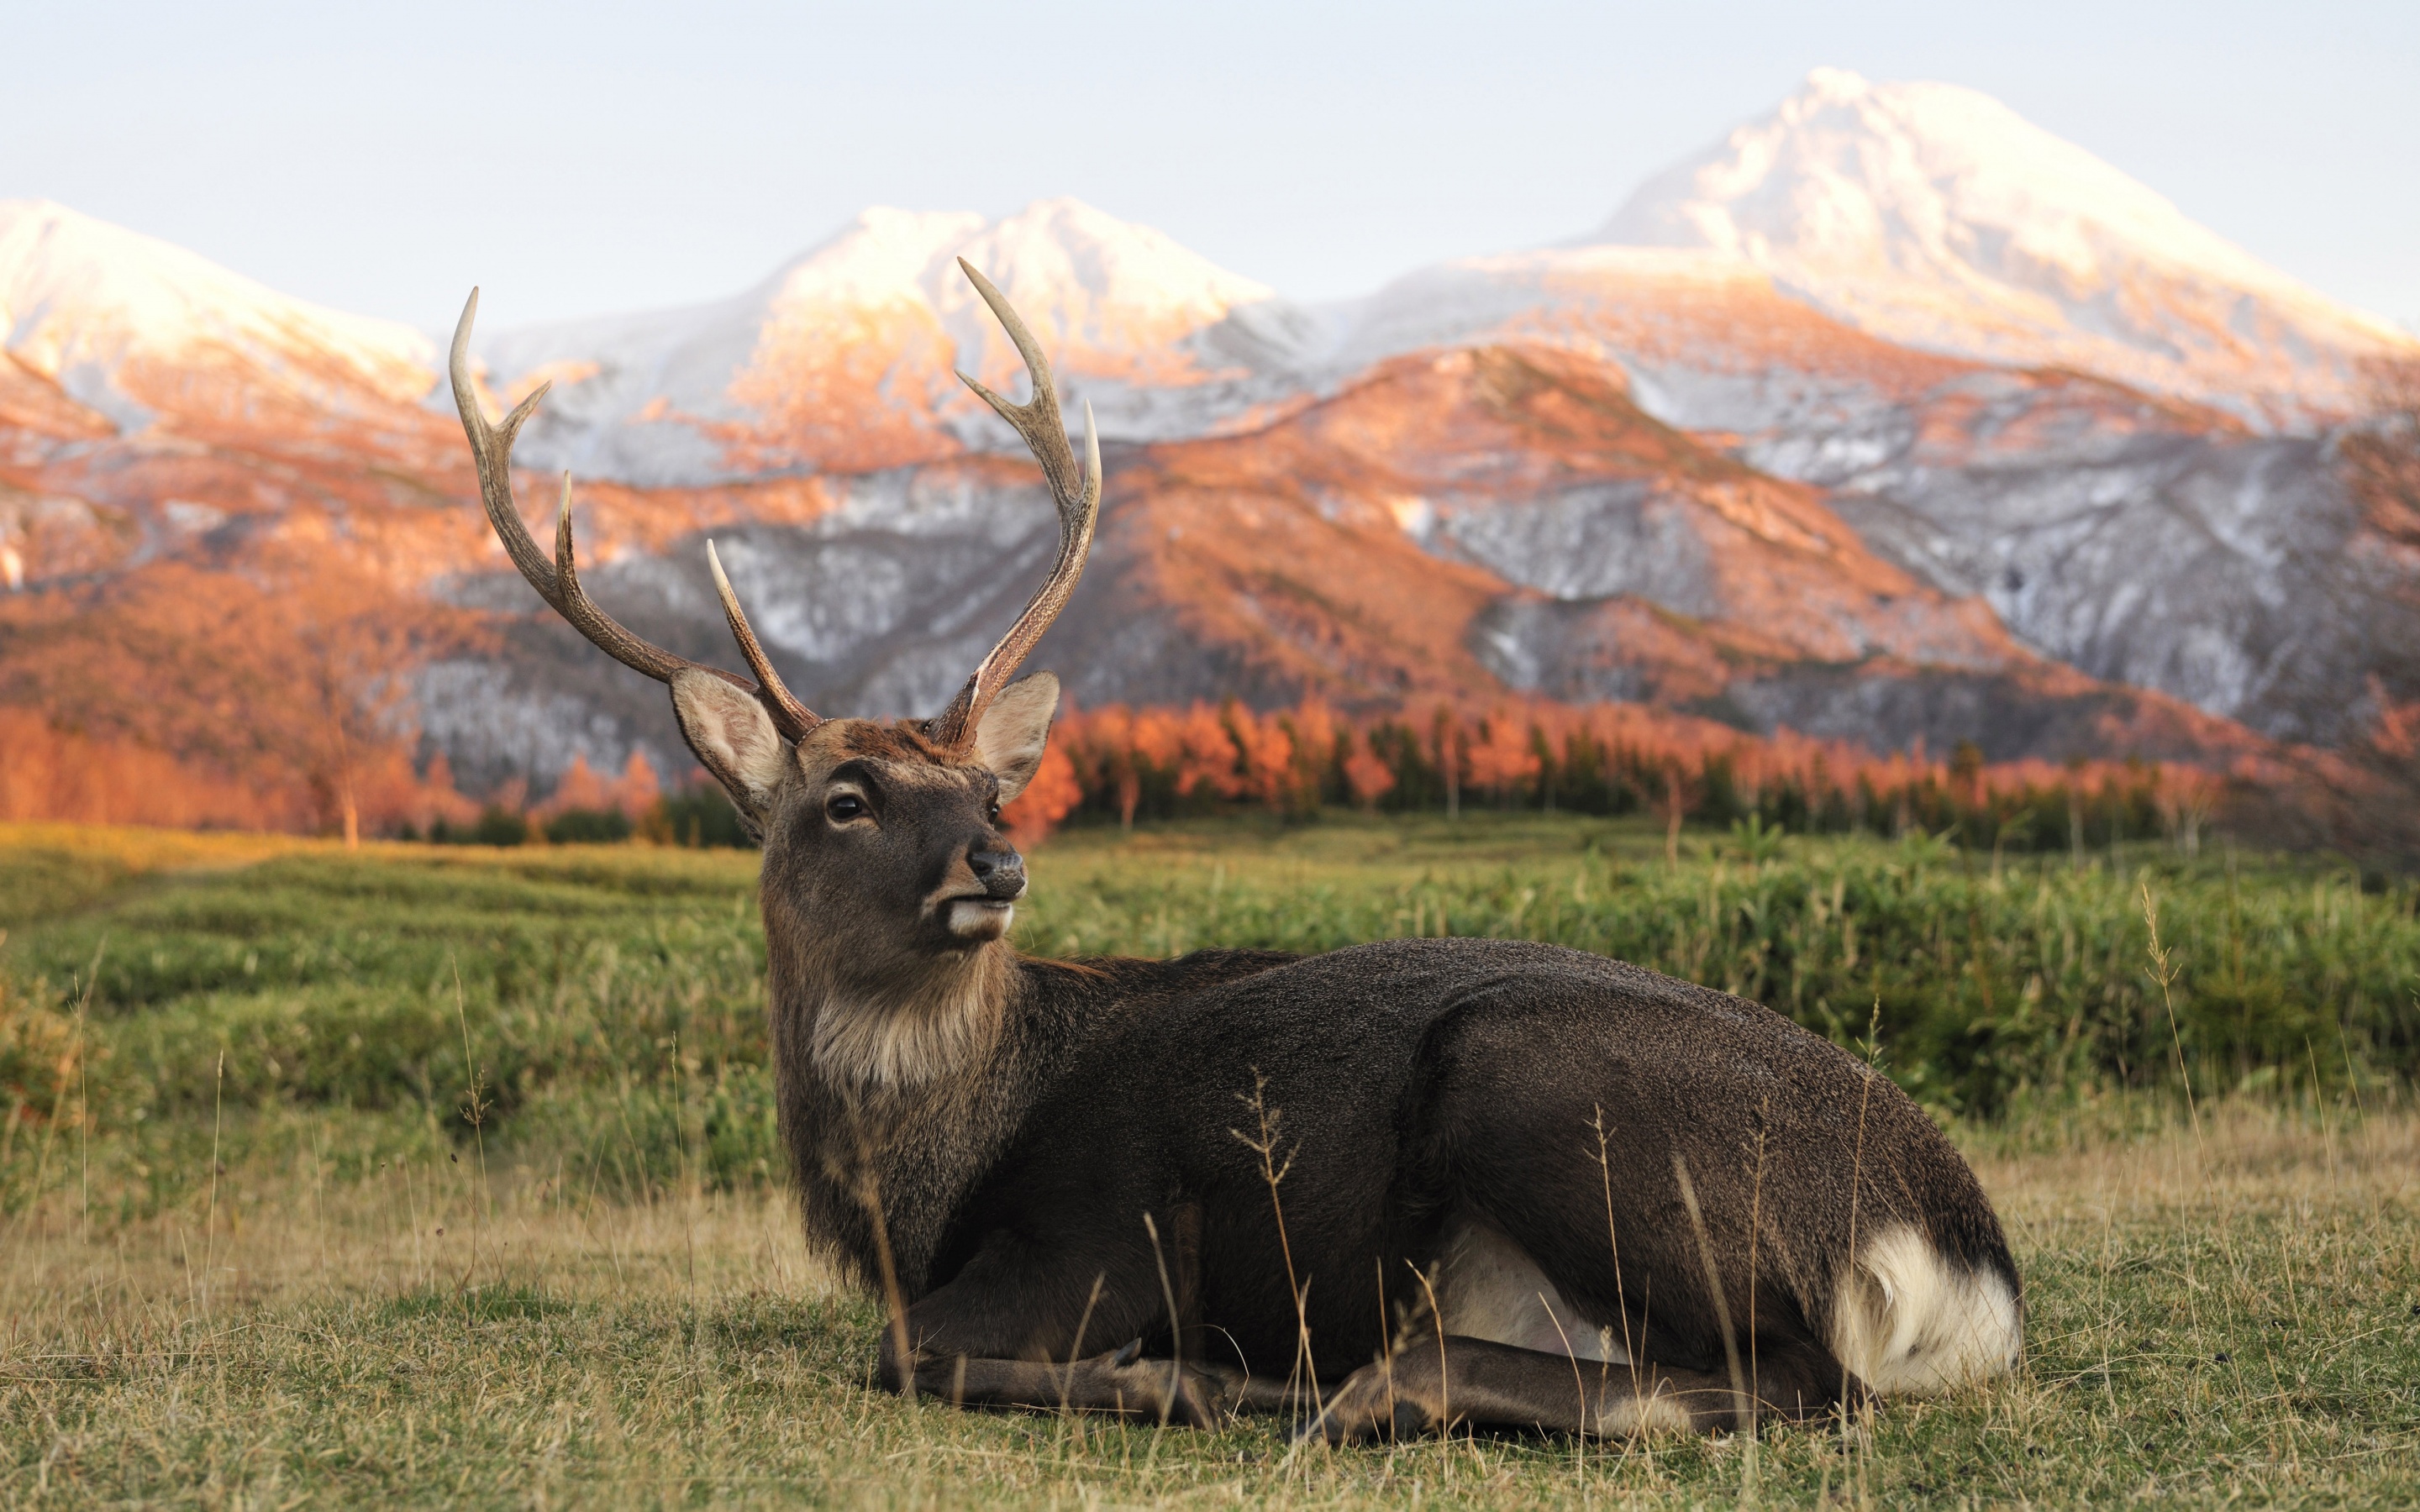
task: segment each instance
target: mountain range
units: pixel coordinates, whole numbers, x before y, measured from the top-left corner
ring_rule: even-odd
[[[498,405],[553,384],[520,447],[524,508],[541,514],[538,474],[572,471],[592,593],[640,633],[700,659],[730,660],[702,554],[711,533],[773,656],[807,702],[832,712],[925,713],[944,699],[1044,571],[1054,520],[1033,468],[951,371],[1021,393],[1016,357],[954,267],[965,256],[1001,285],[1049,350],[1067,401],[1098,414],[1109,476],[1101,535],[1082,591],[1039,653],[1082,703],[1325,698],[1351,709],[1525,698],[1627,701],[1887,748],[1974,739],[1993,758],[2135,754],[2222,764],[2277,741],[2340,743],[2419,691],[2416,540],[2348,485],[2338,455],[2377,371],[2420,358],[2408,333],[2335,304],[2193,223],[2158,194],[1972,90],[1818,70],[1777,110],[1640,187],[1597,231],[1559,245],[1433,266],[1348,302],[1307,306],[1074,199],[1044,201],[1006,218],[873,209],[742,294],[686,308],[513,330],[511,289],[488,290],[479,378]],[[307,574],[393,621],[375,673],[346,686],[472,790],[648,755],[660,771],[686,768],[660,696],[545,616],[487,532],[433,334],[292,301],[173,247],[45,203],[0,203],[0,699],[75,728],[246,758],[209,729],[294,681],[296,659],[230,640],[228,603]],[[175,687],[101,674],[138,621],[203,647],[219,715]]]

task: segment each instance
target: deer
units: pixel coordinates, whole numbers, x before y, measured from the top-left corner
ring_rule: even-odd
[[[1032,957],[1010,939],[1030,876],[1000,817],[1035,775],[1061,700],[1053,673],[1015,674],[1075,591],[1100,517],[1104,471],[1089,404],[1079,467],[1042,347],[998,287],[959,262],[1021,359],[1032,393],[1021,405],[959,374],[1033,455],[1058,513],[1059,545],[1047,579],[938,716],[818,717],[789,691],[754,634],[710,541],[705,555],[728,628],[752,678],[685,659],[635,636],[591,601],[578,579],[567,471],[550,561],[521,520],[510,453],[544,386],[490,424],[468,370],[475,289],[454,333],[449,371],[489,523],[537,596],[604,653],[667,686],[679,733],[757,839],[777,1119],[809,1244],[886,1307],[871,1375],[882,1390],[971,1407],[1115,1413],[1207,1428],[1246,1412],[1292,1412],[1298,1436],[1339,1444],[1476,1427],[1590,1436],[1725,1430],[1955,1390],[2019,1368],[2025,1316],[2020,1280],[1995,1211],[1966,1162],[1921,1107],[1866,1059],[1761,1004],[1575,949],[1497,938],[1397,938],[1311,955],[1210,948],[1168,960]]]

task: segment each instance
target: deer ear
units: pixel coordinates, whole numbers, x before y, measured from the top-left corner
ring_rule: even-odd
[[[683,668],[670,678],[675,714],[685,739],[699,760],[725,789],[745,819],[759,830],[771,816],[774,795],[789,766],[787,749],[766,710],[754,696],[721,677],[696,668]]]
[[[1053,673],[1040,672],[1013,683],[1000,692],[985,711],[976,730],[975,748],[980,760],[999,778],[1001,802],[1013,801],[1032,778],[1042,760],[1049,730],[1059,703],[1061,687]]]

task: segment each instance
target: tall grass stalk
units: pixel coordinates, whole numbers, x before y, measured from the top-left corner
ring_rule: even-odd
[[[2143,915],[2148,937],[2148,951],[2162,995],[2162,1002],[2170,1034],[2175,1069],[2183,1093],[2197,1149],[2202,1146],[2198,1107],[2186,1061],[2172,993],[2177,973],[2168,951],[2160,937],[2157,905],[2148,879],[2139,883]]]
[[[458,964],[449,960],[454,980],[456,1008],[464,1060],[466,1098],[461,1113],[473,1131],[476,1160],[476,1189],[472,1196],[472,1226],[469,1266],[465,1277],[466,1308],[468,1294],[476,1289],[480,1240],[489,1185],[484,1138],[489,1106],[483,1076],[473,1058],[467,1025],[467,1012]]]
[[[1689,1176],[1685,1159],[1677,1149],[1673,1153],[1673,1172],[1693,1233],[1723,1341],[1727,1370],[1732,1388],[1734,1424],[1744,1442],[1752,1443],[1756,1432],[1756,1419],[1752,1394],[1744,1374],[1737,1339],[1714,1247],[1706,1227],[1693,1181]]]
[[[223,1129],[225,1053],[222,1049],[217,1059],[216,1083],[219,1095],[214,1096],[209,1177],[209,1188],[204,1234],[205,1246],[200,1281],[200,1296],[207,1318],[215,1261],[215,1218],[219,1180],[224,1168],[221,1159],[221,1137]]]
[[[1171,1329],[1170,1386],[1158,1414],[1160,1427],[1165,1428],[1178,1391],[1183,1381],[1184,1359],[1184,1327],[1156,1220],[1147,1211],[1141,1218],[1152,1244],[1159,1281]]]
[[[1254,1153],[1269,1196],[1290,1294],[1296,1316],[1295,1348],[1288,1380],[1288,1396],[1306,1394],[1312,1398],[1314,1421],[1324,1409],[1314,1365],[1307,1311],[1308,1283],[1297,1276],[1285,1225],[1280,1187],[1294,1162],[1291,1151],[1281,1160],[1276,1154],[1281,1111],[1269,1107],[1265,1099],[1266,1078],[1256,1072],[1254,1088],[1249,1097],[1239,1093],[1236,1099],[1254,1113],[1256,1134],[1251,1136],[1232,1128],[1229,1133]]]

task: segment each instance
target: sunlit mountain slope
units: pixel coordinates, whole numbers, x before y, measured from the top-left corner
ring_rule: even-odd
[[[1842,69],[1820,69],[1771,115],[1735,130],[1723,143],[1650,180],[1587,240],[1597,243],[1703,249],[1761,269],[1786,289],[1857,328],[1905,345],[2021,366],[2067,365],[2149,390],[2216,402],[2263,424],[2290,424],[2347,410],[2356,400],[2361,359],[2416,348],[2409,334],[2335,302],[2191,220],[2162,195],[1982,94],[1945,84],[1873,84]]]
[[[1351,302],[1311,309],[1076,200],[1043,201],[1003,220],[876,209],[729,301],[516,331],[511,288],[489,288],[476,356],[490,402],[554,385],[521,447],[524,507],[551,510],[552,469],[574,471],[587,581],[632,627],[696,658],[731,659],[702,558],[714,536],[776,659],[816,707],[885,715],[934,708],[1020,606],[1049,555],[1053,517],[1028,460],[952,369],[1021,393],[1016,359],[955,268],[963,255],[1001,283],[1050,353],[1072,415],[1089,401],[1108,440],[1108,505],[1086,584],[1041,652],[1083,703],[1324,698],[1355,710],[1518,698],[1623,701],[1896,749],[1975,739],[1993,757],[2145,754],[2226,763],[2275,737],[2341,742],[2420,690],[2420,555],[2345,486],[2333,415],[2360,401],[2365,364],[2412,348],[2187,222],[2155,194],[1971,92],[1820,73],[1774,115],[1645,188],[1595,238],[1429,268]],[[644,754],[662,771],[686,766],[659,688],[609,663],[544,612],[488,533],[431,335],[293,301],[179,250],[48,205],[0,205],[0,703],[228,764],[311,764],[335,645],[370,669],[341,689],[474,792]]]
[[[518,393],[547,378],[556,385],[546,420],[529,433],[529,459],[643,486],[685,485],[797,471],[856,471],[928,460],[958,453],[987,413],[953,377],[954,368],[1002,384],[1017,372],[1016,356],[955,265],[962,256],[980,268],[1015,301],[1075,393],[1093,401],[1111,437],[1135,440],[1200,432],[1277,396],[1243,353],[1204,339],[1238,307],[1271,302],[1267,288],[1218,268],[1154,230],[1122,222],[1072,199],[1043,201],[996,224],[970,214],[875,209],[737,298],[694,308],[508,332],[485,339],[479,349],[498,388]],[[509,292],[499,291],[492,309],[509,311]]]

